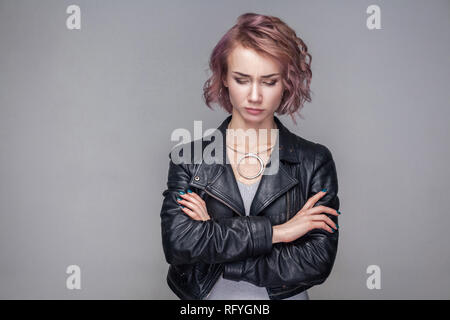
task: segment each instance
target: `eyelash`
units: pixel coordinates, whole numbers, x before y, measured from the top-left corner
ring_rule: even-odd
[[[240,84],[244,84],[247,82],[243,81],[242,80],[242,79],[235,78],[236,82]],[[264,83],[270,86],[274,86],[277,82],[277,80],[272,81],[274,82],[268,83]]]

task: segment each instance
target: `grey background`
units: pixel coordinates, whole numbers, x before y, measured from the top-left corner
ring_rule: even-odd
[[[208,58],[214,45],[243,12],[254,12],[278,16],[291,26],[306,43],[312,56],[312,103],[306,104],[297,126],[287,116],[280,119],[295,133],[307,139],[324,144],[331,150],[337,166],[341,206],[339,251],[333,271],[325,283],[309,290],[311,299],[450,299],[449,208],[449,100],[450,1],[215,1],[10,1],[0,2],[0,299],[177,299],[166,284],[167,267],[161,245],[159,213],[166,184],[171,132],[178,127],[193,131],[193,120],[203,120],[203,129],[216,128],[227,115],[224,111],[207,109],[201,97],[203,83],[208,77]],[[365,9],[372,4],[380,5],[382,30],[367,30]],[[81,290],[66,290],[66,267],[72,264],[81,266]],[[377,264],[381,269],[381,290],[369,290],[366,286],[366,267]],[[81,6],[81,30],[68,30],[65,24],[69,4]]]

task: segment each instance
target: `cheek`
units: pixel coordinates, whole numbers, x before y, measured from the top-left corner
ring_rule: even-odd
[[[247,97],[247,90],[243,87],[241,87],[233,86],[229,88],[230,99],[233,101],[241,101]]]
[[[281,101],[283,94],[283,89],[282,88],[280,89],[276,89],[268,91],[266,97],[270,102],[278,103],[277,102]]]
[[[266,98],[266,102],[269,107],[273,112],[279,108],[283,95],[283,91],[279,91],[277,90],[273,92],[272,92],[268,95],[264,98]]]

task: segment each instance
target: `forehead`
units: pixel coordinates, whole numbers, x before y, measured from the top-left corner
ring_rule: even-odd
[[[281,72],[281,67],[278,61],[273,58],[259,53],[254,50],[249,48],[245,48],[239,45],[232,50],[227,59],[228,63],[228,67],[229,71],[236,71],[258,77],[259,76],[273,73],[277,73]]]

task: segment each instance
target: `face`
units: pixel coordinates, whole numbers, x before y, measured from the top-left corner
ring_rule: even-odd
[[[228,72],[223,82],[228,89],[231,103],[233,107],[232,115],[241,118],[244,122],[256,124],[265,122],[273,118],[274,112],[279,106],[283,95],[284,87],[282,82],[281,67],[277,61],[269,57],[263,56],[252,49],[248,49],[240,46],[235,47],[228,57]]]

